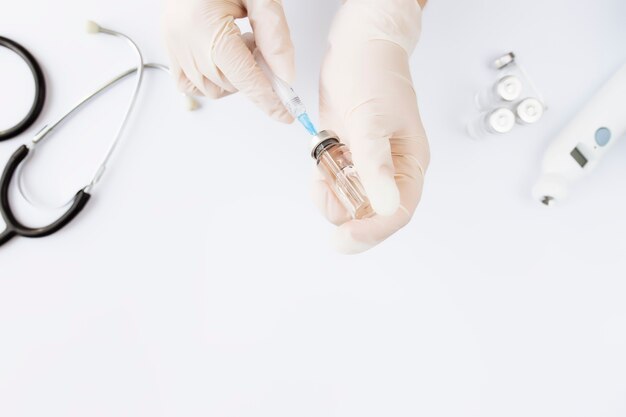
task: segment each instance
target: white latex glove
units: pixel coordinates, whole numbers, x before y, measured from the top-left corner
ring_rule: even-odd
[[[254,60],[251,50],[258,47],[274,73],[288,83],[293,83],[295,73],[294,50],[282,5],[280,0],[165,0],[165,11],[163,22],[167,47],[170,57],[172,72],[181,90],[189,95],[203,95],[215,99],[240,91],[271,117],[283,122],[291,122],[292,118],[273,91],[270,83]],[[249,17],[254,34],[242,35],[234,19]]]
[[[329,221],[340,226],[334,236],[334,244],[342,253],[359,253],[376,245],[406,225],[410,220],[420,200],[425,172],[429,163],[429,147],[419,114],[416,96],[410,73],[409,58],[417,43],[421,27],[421,9],[416,0],[347,0],[336,16],[329,37],[330,46],[322,67],[320,90],[320,106],[321,128],[335,131],[351,149],[355,166],[377,215],[369,219],[352,220],[322,177],[316,174],[313,189],[314,200]]]

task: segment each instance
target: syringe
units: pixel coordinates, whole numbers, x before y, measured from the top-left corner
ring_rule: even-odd
[[[254,50],[254,57],[257,63],[270,81],[272,86],[282,103],[293,117],[301,123],[311,135],[315,136],[318,132],[307,114],[306,108],[299,97],[290,85],[275,75],[258,49]]]

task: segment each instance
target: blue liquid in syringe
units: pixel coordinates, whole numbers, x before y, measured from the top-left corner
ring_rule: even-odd
[[[307,113],[304,113],[299,116],[298,117],[299,122],[303,125],[310,134],[314,136],[318,134],[317,130],[312,122],[309,117]]]

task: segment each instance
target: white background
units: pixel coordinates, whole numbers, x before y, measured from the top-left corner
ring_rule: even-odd
[[[550,211],[529,198],[543,151],[557,131],[626,58],[626,1],[575,2],[568,0],[432,0],[425,13],[422,40],[412,61],[423,118],[430,138],[433,158],[422,203],[410,225],[378,248],[354,258],[334,254],[327,242],[332,229],[314,209],[307,192],[311,165],[305,136],[299,127],[274,124],[240,96],[205,103],[201,112],[187,114],[171,82],[162,73],[149,73],[141,100],[141,109],[94,198],[79,218],[60,234],[41,240],[16,239],[0,249],[0,416],[208,416],[212,417],[305,416],[625,416],[626,407],[626,141],[618,144],[593,174],[575,187],[567,203]],[[84,21],[90,18],[135,37],[149,60],[166,61],[159,26],[159,5],[149,0],[1,1],[0,33],[23,43],[42,61],[51,90],[43,117],[21,138],[0,144],[0,164],[43,125],[64,112],[76,100],[134,62],[127,48],[116,39],[83,34]],[[24,175],[27,185],[38,198],[61,202],[87,182],[118,122],[131,86],[128,82],[93,105],[41,148]],[[474,115],[472,95],[495,78],[487,63],[505,51],[515,50],[552,107],[541,124],[506,137],[479,142],[464,137],[464,122]],[[284,0],[298,54],[298,88],[316,117],[317,77],[328,28],[338,1]],[[0,126],[7,126],[27,109],[33,84],[17,59],[0,49]],[[39,222],[50,216],[25,210],[24,219]]]

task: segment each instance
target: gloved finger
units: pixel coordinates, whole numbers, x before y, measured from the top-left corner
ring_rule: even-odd
[[[291,123],[293,119],[274,92],[270,82],[256,63],[252,54],[246,45],[237,26],[232,18],[227,18],[219,40],[215,44],[213,52],[213,61],[235,88],[243,93],[263,111],[276,120],[287,123]]]
[[[248,49],[251,53],[255,53],[254,52],[257,47],[255,39],[254,34],[250,32],[245,32],[247,33],[242,34],[242,39]]]
[[[185,94],[193,96],[202,96],[204,95],[186,76],[180,67],[177,62],[170,62],[170,72],[176,83],[178,90]]]
[[[204,96],[205,94],[201,91],[189,80],[176,61],[172,61],[170,64],[170,72],[172,76],[176,82],[177,88],[183,93],[189,96]],[[218,98],[231,93],[225,92],[217,97],[210,97],[213,98]],[[219,91],[219,87],[215,86],[215,91]]]
[[[326,180],[316,167],[313,169],[313,177],[311,191],[312,198],[316,206],[322,214],[326,217],[328,221],[337,226],[338,226],[347,222],[352,218],[346,208],[342,205]]]
[[[197,67],[206,79],[211,80],[215,80],[215,85],[222,89],[223,93],[223,96],[230,95],[238,90],[222,75],[218,75],[219,69],[217,69],[213,63],[206,60],[199,60]],[[253,34],[248,32],[242,35],[242,39],[248,49],[252,53],[256,48],[256,46]]]
[[[212,60],[211,56],[206,52],[207,47],[205,42],[200,42],[199,44],[190,46],[193,49],[188,52],[186,62],[189,62],[188,68],[197,73],[197,78],[203,78],[205,82],[209,82],[217,87],[225,95],[232,94],[238,91],[238,90],[223,74]]]
[[[188,48],[176,48],[176,52],[168,47],[171,59],[170,68],[179,89],[183,92],[189,94],[206,96],[210,98],[217,99],[226,96],[232,93],[217,85],[205,77],[195,65],[195,61],[191,52]],[[194,94],[193,90],[197,90]]]
[[[356,254],[367,250],[377,245],[408,224],[420,200],[423,187],[425,168],[422,161],[427,161],[429,157],[428,145],[425,138],[411,138],[409,139],[392,139],[392,151],[394,155],[393,160],[396,171],[395,179],[400,195],[400,204],[398,210],[391,216],[383,216],[377,215],[371,218],[360,220],[353,220],[344,224],[337,229],[333,237],[333,243],[336,249],[342,253],[349,254]],[[410,148],[410,152],[405,151]]]
[[[294,49],[287,21],[282,4],[281,0],[259,0],[255,1],[246,1],[247,7],[248,17],[254,32],[254,36],[257,46],[275,75],[290,84],[294,82],[295,76],[295,64]]]
[[[193,85],[185,75],[181,73],[177,80],[177,86],[180,91],[185,94],[191,96],[203,96],[204,94]]]
[[[394,127],[383,113],[373,110],[372,112],[371,103],[363,103],[351,111],[346,121],[346,137],[352,153],[354,163],[364,188],[376,213],[382,216],[390,216],[397,212],[400,202],[400,194],[394,179],[395,172],[392,159],[390,141],[391,133],[387,129]]]

